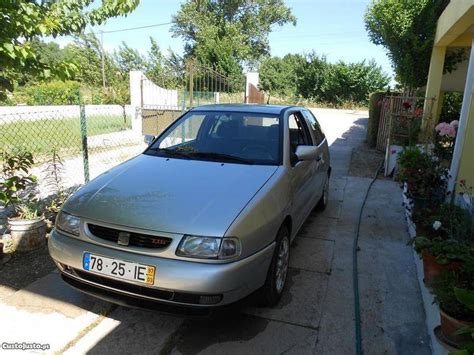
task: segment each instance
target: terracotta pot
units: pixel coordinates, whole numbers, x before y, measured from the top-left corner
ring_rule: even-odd
[[[459,269],[463,264],[463,262],[457,261],[453,261],[446,264],[439,264],[434,256],[430,254],[423,250],[422,254],[424,277],[424,282],[427,287],[432,288],[434,279],[442,273],[442,271],[447,270]]]
[[[13,243],[14,249],[21,252],[33,250],[43,246],[46,240],[46,225],[43,217],[32,220],[8,219],[8,223],[11,236]]]
[[[471,334],[455,335],[454,333],[461,329],[465,327],[474,327],[474,322],[470,322],[462,321],[452,317],[441,309],[440,308],[441,331],[445,339],[454,344],[459,348],[466,342],[472,341]]]

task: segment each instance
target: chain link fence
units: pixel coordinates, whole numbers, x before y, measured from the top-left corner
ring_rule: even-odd
[[[77,187],[92,179],[112,167],[141,153],[146,147],[140,132],[132,131],[132,119],[135,114],[135,109],[127,105],[67,105],[63,106],[30,106],[0,107],[0,152],[11,154],[26,152],[30,152],[33,156],[35,163],[31,173],[37,177],[41,196],[45,197],[54,192],[49,190],[47,182],[51,173],[51,163],[55,162],[59,167],[60,178],[64,189],[69,189]]]

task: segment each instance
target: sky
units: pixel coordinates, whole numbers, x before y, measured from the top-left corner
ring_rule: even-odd
[[[381,66],[386,73],[393,77],[393,71],[389,60],[383,47],[374,45],[370,42],[365,29],[364,20],[365,9],[372,0],[285,0],[286,5],[291,8],[297,19],[297,25],[288,24],[282,27],[276,26],[269,37],[272,55],[283,56],[288,53],[308,53],[314,50],[318,55],[326,55],[329,61],[334,62],[341,60],[348,62],[354,62],[373,59]],[[93,28],[94,31],[111,31],[135,27],[166,23],[170,22],[173,16],[179,9],[181,1],[163,0],[141,0],[140,4],[135,11],[126,17],[121,17],[108,20],[105,25]],[[170,25],[133,30],[103,34],[105,51],[112,51],[124,41],[131,47],[136,49],[145,54],[149,48],[149,37],[153,35],[164,52],[169,48],[181,54],[183,49],[183,41],[179,38],[173,38],[169,31]],[[55,40],[62,45],[70,42],[70,38],[60,38]]]

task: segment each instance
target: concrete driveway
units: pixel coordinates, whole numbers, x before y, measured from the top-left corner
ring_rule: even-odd
[[[33,342],[50,345],[50,351],[75,354],[82,353],[105,353],[212,354],[216,353],[237,354],[277,353],[308,354],[353,354],[355,349],[352,277],[352,246],[362,199],[371,179],[349,175],[353,150],[362,146],[366,131],[367,113],[338,110],[314,109],[329,139],[333,170],[329,207],[322,213],[313,213],[300,232],[292,248],[287,290],[277,308],[271,309],[258,307],[250,301],[238,309],[226,312],[213,319],[198,320],[177,316],[168,316],[152,311],[129,309],[101,302],[73,290],[63,283],[56,271],[4,299],[0,306],[0,342]],[[366,354],[430,354],[430,348],[411,247],[407,245],[408,237],[399,187],[393,181],[380,179],[376,182],[370,195],[364,217],[359,246],[359,270],[362,316],[363,349]]]

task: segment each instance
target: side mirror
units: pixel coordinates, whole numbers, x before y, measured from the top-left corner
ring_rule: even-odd
[[[144,142],[148,145],[149,145],[154,141],[155,137],[156,136],[150,135],[146,134],[148,135],[144,135]]]
[[[296,150],[295,154],[298,160],[299,161],[312,160],[316,160],[318,155],[318,147],[314,146],[304,145],[299,145]]]

